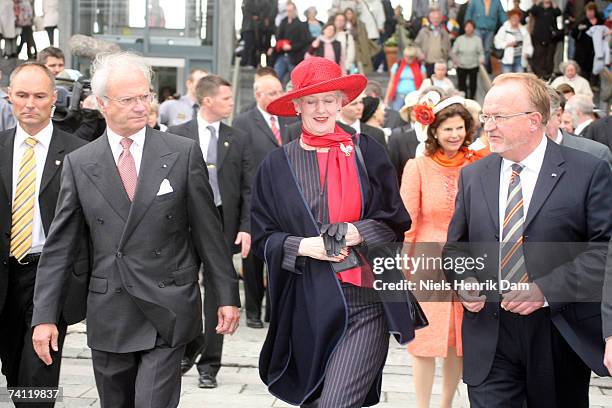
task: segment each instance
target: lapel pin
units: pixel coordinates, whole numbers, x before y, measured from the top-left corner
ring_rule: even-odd
[[[557,177],[557,174],[556,173],[552,173],[551,176],[551,177],[555,178],[553,177]]]
[[[167,168],[167,164],[163,164],[162,167],[163,168]]]
[[[61,161],[60,160],[56,160],[55,163],[56,167],[57,166],[61,165]]]
[[[225,141],[224,144],[225,147],[228,147],[229,146],[229,142]]]

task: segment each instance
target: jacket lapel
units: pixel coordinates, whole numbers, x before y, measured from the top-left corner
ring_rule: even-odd
[[[120,217],[125,221],[127,220],[131,204],[128,197],[122,182],[115,162],[112,153],[106,132],[93,143],[95,147],[92,152],[92,162],[84,163],[81,167],[101,194]]]
[[[13,155],[15,135],[16,128],[8,135],[0,140],[0,178],[8,199],[12,204],[12,184],[13,162]]]
[[[65,148],[64,143],[61,136],[54,127],[52,135],[42,176],[40,188],[39,197],[43,195],[43,193],[53,178],[60,168],[63,160]]]
[[[501,157],[497,154],[494,159],[490,161],[487,167],[487,170],[481,174],[481,181],[484,195],[491,219],[492,219],[496,236],[498,239],[499,231],[499,185],[501,166]]]
[[[147,127],[141,163],[138,175],[138,180],[134,198],[120,244],[120,248],[127,241],[142,219],[155,198],[162,182],[167,176],[178,157],[178,152],[172,152],[161,136]],[[171,184],[175,180],[170,180]]]
[[[234,136],[231,128],[223,123],[220,123],[219,132],[217,151],[217,167],[219,172],[223,165],[226,156],[228,152],[232,145]]]
[[[260,129],[272,142],[276,146],[278,146],[278,143],[272,131],[266,122],[265,119],[257,107],[252,110],[255,123]],[[279,122],[279,131],[280,129],[280,120]]]
[[[563,166],[564,160],[560,150],[557,144],[547,139],[547,146],[544,158],[529,206],[524,226],[524,231],[528,227],[530,223],[535,217],[556,185],[559,181],[565,171]]]
[[[188,123],[187,135],[185,135],[195,141],[199,146],[200,144],[200,140],[197,119],[194,119],[189,122]]]

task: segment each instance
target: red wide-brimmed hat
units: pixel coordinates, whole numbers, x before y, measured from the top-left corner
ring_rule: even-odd
[[[334,91],[341,91],[345,93],[348,99],[342,103],[347,104],[359,96],[365,88],[368,80],[365,76],[360,74],[348,75],[343,75],[340,66],[332,61],[321,57],[312,57],[302,62],[295,67],[291,74],[291,81],[293,86],[293,90],[274,100],[268,105],[266,110],[271,114],[279,116],[295,116],[296,112],[292,101],[303,96]]]

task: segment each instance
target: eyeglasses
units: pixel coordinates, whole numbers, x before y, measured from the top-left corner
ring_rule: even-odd
[[[486,124],[491,119],[493,123],[497,123],[502,122],[510,118],[529,114],[534,113],[534,111],[528,111],[526,112],[521,112],[512,114],[504,115],[496,114],[498,115],[492,115],[480,114],[479,116],[479,120],[482,124]]]
[[[148,93],[143,95],[130,97],[118,98],[114,98],[109,96],[105,96],[106,99],[114,101],[125,107],[134,106],[139,100],[143,104],[148,104],[152,103],[156,95],[152,93]]]

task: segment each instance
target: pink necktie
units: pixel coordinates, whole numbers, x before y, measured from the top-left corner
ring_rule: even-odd
[[[282,144],[282,141],[279,128],[278,127],[276,123],[276,117],[274,116],[270,116],[270,121],[272,133],[273,133],[279,146],[283,145]]]
[[[123,150],[119,157],[117,166],[119,171],[119,173],[130,201],[133,201],[133,199],[137,183],[137,176],[135,162],[133,157],[129,149],[134,140],[124,137],[120,142]]]

